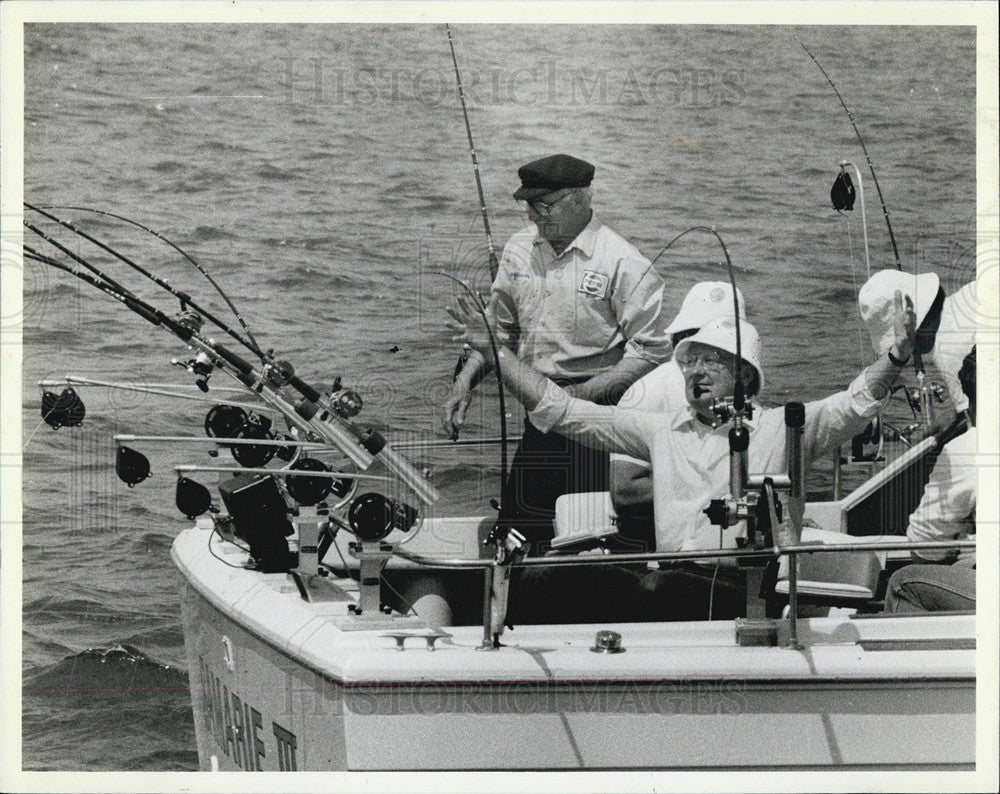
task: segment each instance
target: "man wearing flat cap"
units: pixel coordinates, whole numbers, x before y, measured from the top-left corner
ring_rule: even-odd
[[[527,163],[517,171],[522,185],[512,196],[524,202],[530,225],[513,235],[505,246],[491,295],[502,343],[515,350],[520,359],[579,398],[600,404],[614,404],[629,385],[671,357],[671,346],[662,315],[663,283],[649,262],[635,247],[603,223],[591,209],[591,186],[595,166],[567,154],[557,154]],[[533,554],[543,550],[553,535],[552,522],[556,497],[565,493],[608,490],[608,453],[587,448],[558,433],[539,431],[526,417],[523,438],[514,457],[507,485],[501,498],[500,527],[514,527],[530,540]],[[474,350],[459,375],[445,407],[445,425],[454,435],[463,424],[473,387],[492,364]]]

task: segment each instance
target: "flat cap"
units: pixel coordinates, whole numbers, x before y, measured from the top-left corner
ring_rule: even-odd
[[[564,154],[556,154],[530,162],[518,169],[518,175],[522,183],[521,187],[513,194],[514,200],[533,200],[551,192],[568,188],[586,187],[591,184],[595,169],[593,165],[583,160]]]

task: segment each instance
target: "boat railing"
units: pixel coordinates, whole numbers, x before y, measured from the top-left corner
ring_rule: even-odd
[[[789,648],[799,648],[797,622],[799,592],[797,563],[800,555],[831,553],[857,553],[869,551],[949,551],[976,550],[975,540],[952,540],[948,541],[903,541],[887,543],[882,541],[839,543],[809,543],[777,544],[761,548],[740,548],[641,553],[590,553],[524,558],[513,562],[501,563],[493,559],[446,559],[417,554],[400,549],[394,549],[395,555],[418,565],[441,569],[484,569],[483,644],[484,649],[498,647],[495,622],[497,594],[493,584],[499,576],[509,574],[510,568],[611,565],[639,563],[668,563],[728,559],[759,565],[768,561],[787,557]],[[500,612],[507,612],[505,602]]]
[[[719,558],[764,559],[803,554],[838,552],[947,550],[976,549],[975,540],[955,540],[951,541],[891,542],[868,542],[827,544],[815,543],[775,545],[759,549],[717,549],[640,553],[590,553],[526,558],[512,564],[513,567],[538,567],[592,565],[617,565],[633,563],[694,561]],[[497,564],[491,559],[445,558],[418,554],[395,547],[394,555],[413,563],[433,568],[456,569],[490,568]]]

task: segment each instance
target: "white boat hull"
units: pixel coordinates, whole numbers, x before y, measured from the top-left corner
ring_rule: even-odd
[[[208,552],[209,532],[195,529],[180,534],[172,552],[182,576],[181,599],[200,763],[203,769],[288,770],[359,770],[875,767],[900,768],[972,768],[975,758],[974,615],[799,620],[803,651],[782,647],[739,647],[732,621],[662,624],[523,626],[503,635],[504,648],[480,651],[481,626],[454,627],[429,651],[419,626],[367,625],[349,614],[346,599],[306,603],[289,575],[259,573],[226,566]],[[625,653],[605,654],[590,651],[597,629],[614,629],[622,635]],[[410,634],[401,653],[387,632]]]

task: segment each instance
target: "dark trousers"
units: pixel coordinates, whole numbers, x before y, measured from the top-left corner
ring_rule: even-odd
[[[595,491],[607,491],[609,487],[609,461],[607,452],[591,449],[557,433],[543,433],[526,419],[522,439],[514,455],[501,501],[499,523],[501,527],[514,527],[531,542],[530,554],[544,553],[554,535],[553,522],[556,498],[562,494]]]

